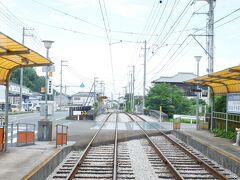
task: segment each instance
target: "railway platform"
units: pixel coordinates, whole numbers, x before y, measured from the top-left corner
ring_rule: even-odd
[[[34,145],[19,147],[13,147],[9,148],[9,152],[5,153],[0,153],[0,179],[7,179],[11,180],[20,179],[27,176],[36,169],[40,169],[40,165],[43,166],[45,162],[52,158],[61,151],[61,147],[56,149],[55,142],[38,142]],[[203,145],[200,148],[204,149],[203,146],[213,149],[217,152],[228,157],[234,161],[239,164],[236,170],[240,173],[240,147],[232,145],[234,142],[227,139],[215,137],[210,131],[202,130],[196,131],[196,125],[192,124],[181,124],[181,129],[172,131],[173,134],[181,139],[186,142],[192,139],[196,141],[195,144],[199,143]],[[96,131],[101,123],[102,116],[99,116],[96,121],[73,121],[63,120],[62,123],[66,123],[71,131],[68,139],[72,141],[67,143],[69,147],[75,144],[79,145],[80,147],[86,145],[93,136]],[[147,120],[153,122],[155,126],[157,124],[163,129],[167,132],[171,130],[173,126],[172,123],[166,122],[161,123],[156,119],[152,118],[148,116],[142,116]],[[138,132],[133,133],[130,129],[135,127],[128,127],[128,125],[120,124],[120,128],[122,129],[122,135],[120,131],[120,137],[125,138],[123,137],[130,134],[134,137],[138,135]],[[115,128],[110,124],[105,127],[105,140],[109,136],[108,133]],[[76,139],[80,137],[80,141],[76,142]],[[222,161],[225,159],[219,159]]]

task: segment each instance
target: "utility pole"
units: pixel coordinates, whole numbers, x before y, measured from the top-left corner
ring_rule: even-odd
[[[94,105],[93,106],[95,110],[96,97],[96,83],[98,78],[96,77],[94,77]]]
[[[132,89],[133,85],[132,87],[133,81],[133,75],[134,74],[130,73],[130,109],[132,112],[132,107],[133,95],[132,97],[133,91],[133,87]]]
[[[133,75],[132,88],[132,112],[136,111],[135,110],[135,106],[134,97],[134,93],[135,79],[135,67],[133,64]]]
[[[208,69],[209,67],[208,72],[210,73],[214,72],[214,11],[216,0],[207,0],[207,1],[209,4],[208,21],[207,27],[208,31],[206,32],[208,32],[207,36],[208,42],[208,54],[209,52],[208,59]]]
[[[207,1],[209,4],[208,21],[207,27],[208,31],[207,37],[208,41],[207,43],[208,53],[208,72],[209,74],[214,72],[214,11],[216,0],[207,0]],[[211,111],[213,111],[213,101],[211,99],[211,90],[208,86],[208,100],[211,107]],[[211,124],[212,126],[212,123]]]
[[[197,0],[200,1],[206,1],[209,5],[209,9],[208,13],[196,13],[199,14],[207,14],[208,17],[207,22],[206,38],[207,40],[206,45],[206,49],[198,42],[194,36],[193,36],[194,38],[198,43],[204,50],[208,57],[208,64],[207,73],[209,74],[214,72],[214,9],[216,4],[216,0]],[[210,88],[208,88],[208,100],[211,107],[212,107],[212,104],[210,96],[210,92],[211,92]]]
[[[60,110],[62,110],[62,71],[63,73],[62,68],[63,66],[67,66],[67,65],[62,63],[67,62],[69,61],[67,61],[61,60],[61,64],[60,75],[60,104],[59,104],[60,106]]]
[[[102,96],[104,96],[104,81],[100,81],[99,85],[100,83],[100,88]]]
[[[22,95],[23,81],[23,68],[20,68],[20,98],[19,109],[21,112],[22,108]],[[28,31],[32,31],[33,29],[23,27],[22,36],[22,43],[24,46],[25,40],[25,38],[26,36],[33,37],[33,34],[25,32]]]
[[[145,105],[145,96],[146,82],[146,52],[147,46],[146,48],[147,44],[146,39],[144,42],[144,69],[143,84],[143,111],[144,113]]]

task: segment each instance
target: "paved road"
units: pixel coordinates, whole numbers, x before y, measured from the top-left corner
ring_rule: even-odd
[[[35,133],[37,138],[38,122],[40,119],[40,113],[38,112],[34,112],[32,113],[28,113],[12,115],[9,115],[9,119],[8,138],[8,143],[14,143],[14,145],[17,141],[17,128],[16,124],[19,123],[24,123],[35,124]],[[52,120],[54,124],[60,123],[61,120],[65,119],[68,114],[68,111],[63,111],[59,112],[55,112],[53,117]],[[23,130],[23,131],[27,128],[23,125],[19,125],[19,130]],[[29,126],[29,128],[31,131],[33,127]],[[11,127],[10,123],[13,123],[13,126]]]

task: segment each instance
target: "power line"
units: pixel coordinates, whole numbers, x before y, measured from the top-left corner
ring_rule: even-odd
[[[96,35],[95,34],[91,34],[83,32],[79,32],[81,31],[66,28],[52,25],[45,23],[37,21],[29,20],[28,18],[28,22],[29,21],[39,24],[50,27],[56,29],[70,32],[78,34],[87,35],[85,36],[90,36],[98,38],[105,39],[105,37]]]
[[[38,4],[54,11],[64,15],[67,16],[68,16],[74,19],[88,24],[94,26],[98,28],[102,29],[104,28],[100,26],[91,22],[85,20],[76,16],[70,14],[66,12],[50,6],[35,0],[31,0],[34,2]]]
[[[222,20],[226,18],[240,10],[240,8],[239,8],[235,10],[221,18],[215,21],[214,24],[217,23]]]

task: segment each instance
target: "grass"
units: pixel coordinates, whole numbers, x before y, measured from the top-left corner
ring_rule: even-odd
[[[236,140],[236,138],[237,132],[235,131],[225,131],[225,129],[216,128],[212,130],[212,132],[216,137],[220,137],[229,139]]]

